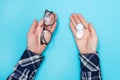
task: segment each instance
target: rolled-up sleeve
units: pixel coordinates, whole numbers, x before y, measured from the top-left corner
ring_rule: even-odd
[[[9,80],[33,80],[34,78],[34,76],[37,70],[40,65],[40,64],[42,61],[44,57],[40,55],[37,55],[29,50],[25,50],[21,58],[18,62],[14,69],[14,72],[6,79]]]
[[[81,66],[81,80],[101,80],[101,76],[100,65],[99,57],[98,57],[97,53],[91,53],[87,54],[80,54]]]

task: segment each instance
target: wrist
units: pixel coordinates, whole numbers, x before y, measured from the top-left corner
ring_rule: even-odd
[[[38,55],[41,55],[43,53],[39,51],[39,50],[28,47],[27,50],[28,50]]]
[[[81,51],[80,49],[80,54],[87,54],[92,53],[96,53],[96,50],[94,50],[82,49]]]

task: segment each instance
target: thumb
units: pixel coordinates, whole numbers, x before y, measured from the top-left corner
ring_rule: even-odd
[[[36,30],[36,34],[40,36],[43,30],[43,27],[38,26]]]
[[[38,24],[38,21],[35,19],[29,31],[29,33],[34,33]]]
[[[90,33],[90,36],[96,36],[96,34],[95,30],[90,22],[88,25],[88,29]]]

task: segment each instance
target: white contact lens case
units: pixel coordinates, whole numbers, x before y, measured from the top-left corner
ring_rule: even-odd
[[[82,24],[77,24],[76,29],[79,31],[83,30],[83,28],[84,28]]]
[[[77,24],[76,28],[77,30],[76,36],[79,40],[80,39],[83,37],[83,32],[84,26],[81,24]]]

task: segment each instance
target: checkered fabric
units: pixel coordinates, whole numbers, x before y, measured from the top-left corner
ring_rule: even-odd
[[[81,80],[102,80],[101,77],[100,69],[99,58],[97,54],[98,53],[90,53],[88,54],[82,54],[80,55],[81,65]]]
[[[9,80],[33,80],[34,78],[34,76],[38,68],[44,57],[39,55],[37,55],[34,53],[28,50],[25,50],[21,58],[15,67],[14,72],[6,79]],[[101,78],[100,67],[99,62],[99,58],[97,54],[98,53],[94,54],[96,53],[91,53],[87,54],[82,54],[80,55],[81,65],[81,80],[102,80]]]
[[[17,64],[14,69],[14,72],[6,79],[9,80],[33,80],[34,78],[34,76],[38,68],[44,57],[39,55],[37,55],[34,53],[28,50],[25,50],[21,58]]]

